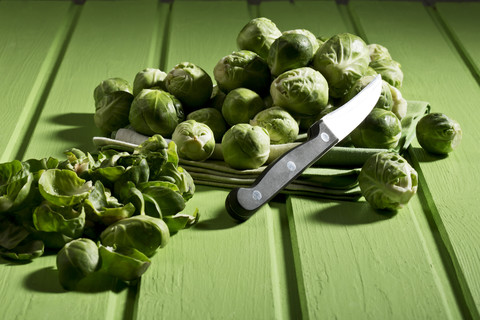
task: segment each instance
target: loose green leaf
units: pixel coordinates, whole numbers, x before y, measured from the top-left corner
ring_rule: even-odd
[[[83,206],[79,208],[57,206],[47,202],[45,202],[33,211],[33,222],[35,227],[38,231],[51,232],[58,232],[72,238],[77,238],[81,236],[85,225],[85,212]]]
[[[92,188],[92,181],[87,182],[83,179],[79,178],[75,172],[64,169],[52,169],[50,170],[46,170],[39,179],[39,188],[40,192],[44,198],[53,204],[59,206],[69,206],[77,204],[87,198]]]
[[[100,272],[105,272],[124,281],[131,281],[139,278],[147,270],[151,263],[147,256],[141,252],[133,248],[125,247],[118,247],[102,246],[99,247],[99,252],[101,260]]]

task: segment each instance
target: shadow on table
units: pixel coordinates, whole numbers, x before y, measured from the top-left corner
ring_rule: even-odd
[[[312,214],[311,219],[318,222],[340,225],[355,225],[370,224],[387,220],[395,216],[397,212],[393,211],[375,210],[366,202],[357,202],[353,203],[347,202],[342,202],[330,207],[321,209],[322,210]]]
[[[448,157],[448,154],[444,155],[437,155],[429,153],[422,148],[417,147],[413,147],[413,151],[419,163],[433,162],[444,159]]]
[[[50,293],[58,293],[69,292],[60,285],[58,270],[51,266],[40,269],[34,271],[25,277],[23,284],[25,288],[32,291]],[[91,293],[112,291],[113,292],[119,292],[129,287],[126,283],[115,279],[116,278],[100,273],[93,273],[79,282],[74,292],[80,292]]]
[[[202,219],[202,216],[200,216],[200,221],[193,227],[197,230],[207,231],[212,230],[217,230],[228,229],[239,225],[239,223],[229,216],[225,209],[220,209],[213,213],[211,218],[207,219]]]
[[[67,113],[54,116],[49,120],[52,122],[63,126],[66,128],[59,130],[56,134],[58,139],[64,141],[71,143],[73,147],[83,150],[90,150],[93,148],[92,139],[94,135],[101,135],[98,128],[97,129],[93,121],[94,115],[91,113]]]

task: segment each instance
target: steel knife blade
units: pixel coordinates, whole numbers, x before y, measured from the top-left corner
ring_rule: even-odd
[[[380,97],[382,84],[381,76],[377,75],[366,87],[344,105],[329,113],[309,128],[307,141],[284,154],[266,168],[250,187],[233,189],[228,195],[225,201],[225,206],[230,216],[239,221],[244,221],[251,217],[259,208],[269,201],[287,185],[321,157],[329,150],[348,135],[364,120],[374,107]]]

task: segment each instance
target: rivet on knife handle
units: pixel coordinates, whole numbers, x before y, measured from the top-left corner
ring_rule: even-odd
[[[245,221],[250,217],[263,205],[272,199],[281,190],[317,160],[334,145],[338,142],[338,139],[321,120],[318,123],[313,125],[309,133],[309,140],[286,153],[265,169],[261,175],[256,180],[250,188],[238,188],[231,191],[226,200],[226,207],[229,214],[234,218],[241,221]]]

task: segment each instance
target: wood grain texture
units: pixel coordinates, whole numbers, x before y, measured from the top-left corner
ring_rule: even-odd
[[[0,86],[3,90],[1,105],[3,124],[0,134],[0,162],[10,161],[17,156],[17,152],[31,121],[35,121],[38,105],[47,86],[65,35],[72,18],[71,12],[75,9],[68,3],[37,2],[33,3],[3,2],[0,6],[0,75]],[[46,10],[42,16],[38,14],[38,10]]]
[[[450,40],[443,30],[442,26],[436,23],[428,9],[417,3],[382,3],[356,2],[350,5],[370,42],[383,44],[390,49],[392,56],[402,64],[405,76],[404,85],[402,91],[407,99],[425,100],[431,102],[432,112],[443,112],[459,122],[464,133],[462,142],[459,148],[444,159],[427,154],[414,141],[412,153],[420,165],[419,170],[426,182],[422,187],[431,198],[433,218],[436,222],[456,270],[455,276],[461,285],[469,308],[474,317],[479,317],[478,309],[480,305],[480,274],[478,270],[480,259],[480,237],[477,231],[480,226],[478,217],[476,200],[480,191],[480,179],[478,142],[480,138],[480,132],[475,115],[478,111],[478,103],[480,96],[477,83]]]
[[[151,269],[142,277],[136,315],[150,319],[160,314],[166,319],[276,319],[281,318],[282,314],[276,314],[283,309],[278,303],[278,280],[274,278],[277,272],[272,252],[271,218],[272,213],[269,207],[265,207],[247,222],[239,225],[229,217],[224,206],[224,200],[229,191],[210,187],[198,186],[194,196],[187,204],[186,212],[199,208],[201,221],[191,229],[181,231],[173,237],[167,246],[154,256]]]

